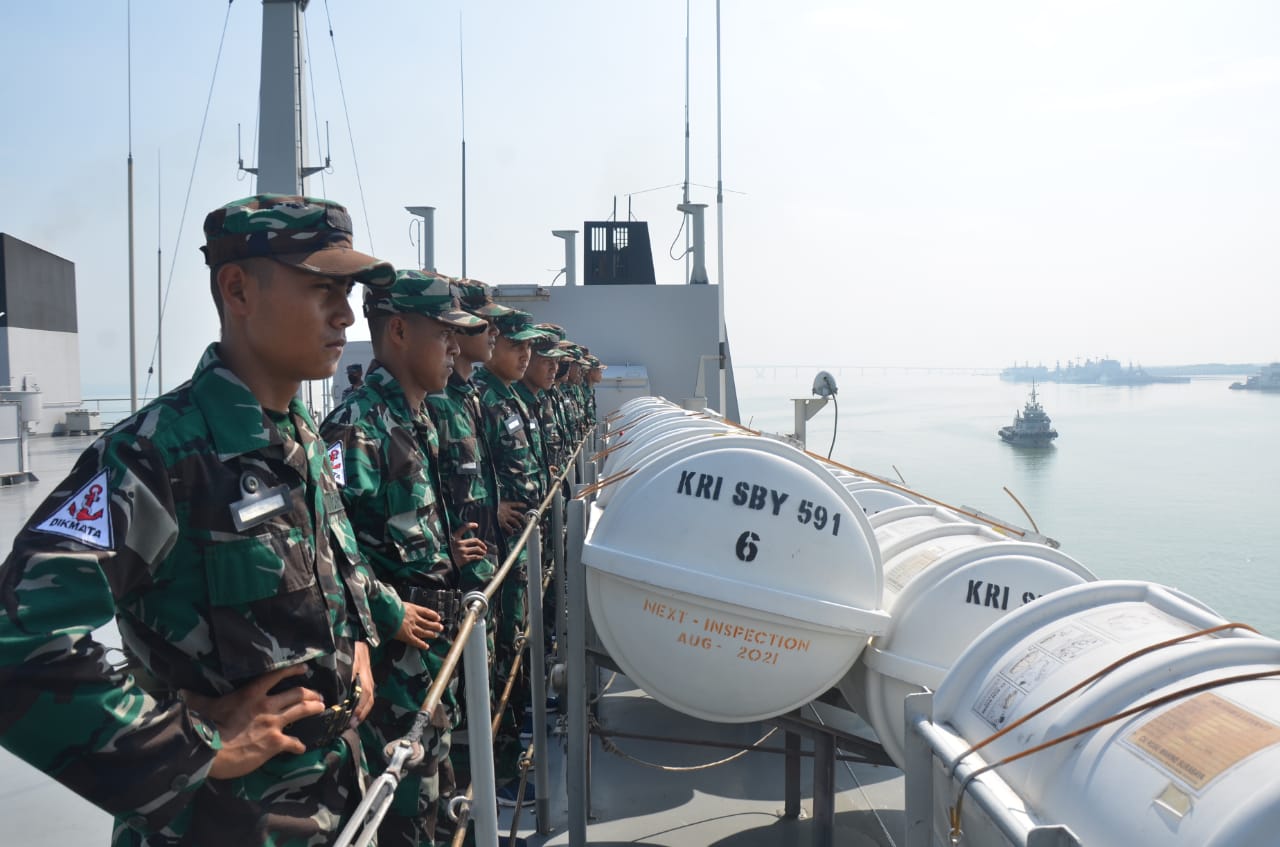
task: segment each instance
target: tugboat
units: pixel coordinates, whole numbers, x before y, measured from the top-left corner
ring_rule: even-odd
[[[998,432],[1000,438],[1006,442],[1017,446],[1038,447],[1049,447],[1052,441],[1058,437],[1058,432],[1053,428],[1049,417],[1037,399],[1036,388],[1033,380],[1030,398],[1021,412],[1016,412],[1012,425],[1002,427]]]

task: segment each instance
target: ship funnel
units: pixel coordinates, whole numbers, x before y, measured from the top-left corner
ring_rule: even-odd
[[[565,262],[562,270],[565,276],[565,285],[574,287],[577,283],[576,276],[576,230],[554,230],[551,234],[564,240]]]
[[[422,219],[421,233],[422,249],[421,268],[427,271],[436,271],[434,256],[434,215],[435,207],[427,206],[410,206],[405,208],[409,213]]]
[[[707,207],[706,204],[692,203],[682,203],[677,206],[678,210],[690,216],[693,242],[692,248],[693,256],[693,262],[689,280],[689,284],[708,284],[708,278],[705,265],[705,242],[704,211]]]

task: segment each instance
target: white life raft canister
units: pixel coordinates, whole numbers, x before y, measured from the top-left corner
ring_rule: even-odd
[[[871,635],[884,631],[888,617],[880,608],[882,587],[880,561],[867,520],[851,497],[817,462],[786,444],[759,437],[728,435],[686,442],[654,457],[618,485],[607,509],[596,512],[583,552],[591,617],[606,648],[626,674],[652,696],[683,713],[718,722],[748,722],[782,714],[818,697],[847,672]]]

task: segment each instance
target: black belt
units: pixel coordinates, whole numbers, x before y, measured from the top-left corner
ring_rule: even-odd
[[[358,682],[354,681],[347,697],[338,704],[326,708],[324,712],[300,719],[287,726],[284,731],[302,741],[309,751],[327,747],[351,726],[351,721],[360,698],[362,690]]]
[[[454,589],[430,589],[415,587],[398,587],[397,592],[404,601],[428,608],[438,613],[445,631],[449,632],[456,628],[463,614],[463,600],[464,592]]]

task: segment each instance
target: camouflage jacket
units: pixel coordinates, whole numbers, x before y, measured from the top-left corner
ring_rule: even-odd
[[[209,696],[224,694],[273,669],[305,663],[308,672],[289,681],[317,690],[332,705],[349,695],[355,639],[377,640],[369,604],[380,599],[394,616],[404,615],[399,600],[367,576],[309,415],[298,400],[291,401],[287,438],[210,345],[189,382],[144,407],[93,444],[20,532],[0,574],[0,744],[119,819],[114,840],[170,845],[214,814],[234,829],[252,828],[263,809],[252,801],[272,785],[295,784],[291,815],[312,786],[350,755],[342,739],[297,756],[281,754],[241,780],[206,779],[221,737],[175,693],[184,688]],[[146,692],[127,671],[115,669],[91,633],[114,616],[126,649],[151,679]]]
[[[480,401],[483,414],[482,432],[493,459],[501,500],[520,502],[531,508],[537,508],[546,492],[541,484],[540,465],[531,448],[527,433],[528,410],[512,389],[482,369],[476,368],[476,377],[480,387]]]
[[[320,429],[362,553],[370,561],[378,578],[397,588],[456,588],[458,574],[450,556],[447,527],[436,497],[440,488],[436,465],[439,448],[437,432],[424,408],[411,409],[401,387],[385,368],[375,361],[361,386],[327,416]]]
[[[578,436],[583,437],[590,426],[589,413],[589,401],[588,396],[589,390],[584,383],[571,386],[574,396],[578,418]]]
[[[470,381],[464,380],[455,373],[451,375],[444,392],[427,396],[428,410],[438,432],[440,445],[439,466],[445,510],[450,526],[458,527],[474,522],[479,526],[473,534],[487,543],[488,552],[485,558],[462,566],[459,587],[468,591],[482,588],[494,574],[504,554],[504,539],[497,520],[498,489],[494,467],[480,432],[482,416],[478,390]]]
[[[541,412],[542,398],[545,392],[540,390],[536,392],[522,381],[513,384],[512,388],[523,404],[525,415],[525,423],[532,451],[539,465],[540,477],[540,488],[544,493],[549,490],[552,477],[551,467],[556,464],[552,454],[553,448],[558,448],[558,439],[555,433],[545,427]]]
[[[549,464],[554,466],[558,471],[563,470],[573,441],[569,436],[560,419],[555,399],[551,392],[544,390],[538,393],[538,404],[536,410],[540,423]]]
[[[554,387],[558,395],[565,419],[566,431],[570,434],[571,440],[575,443],[580,439],[582,428],[582,411],[577,399],[574,386],[562,382]]]

